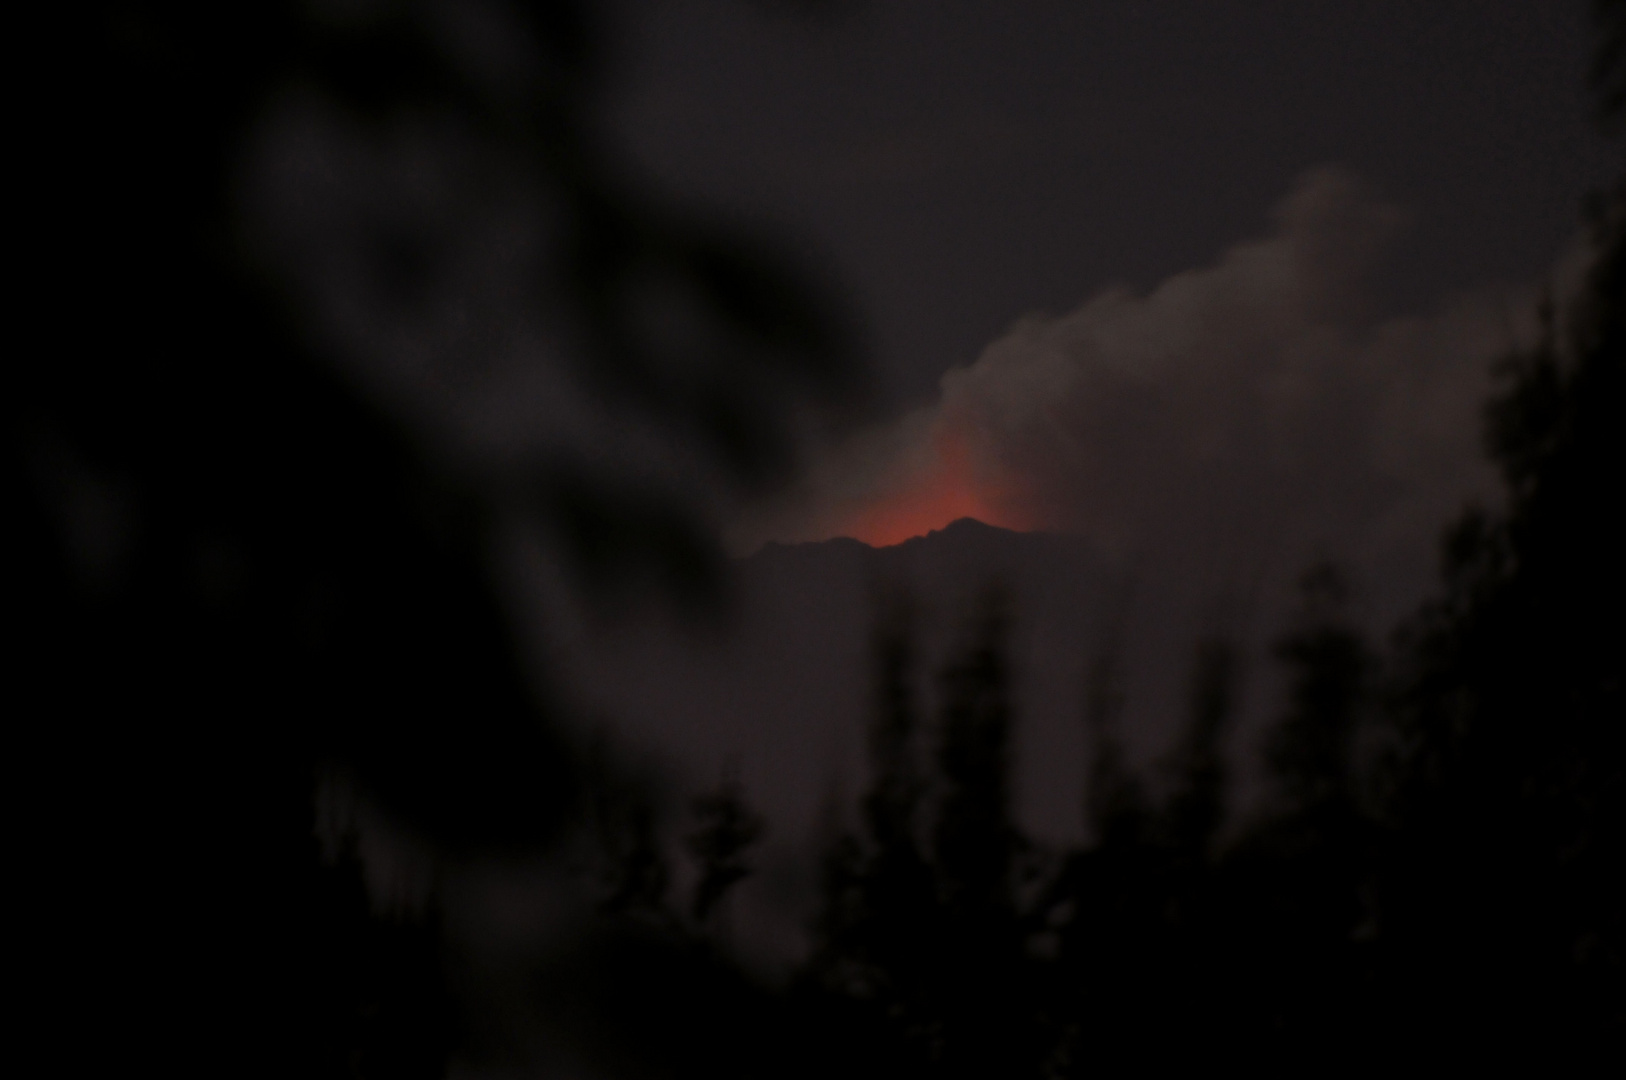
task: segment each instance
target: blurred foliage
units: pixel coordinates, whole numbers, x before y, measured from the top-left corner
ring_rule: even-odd
[[[608,467],[630,452],[610,446],[544,450],[501,477],[483,474],[359,387],[367,348],[323,323],[340,287],[379,297],[389,327],[448,300],[464,221],[497,189],[431,186],[425,207],[364,187],[354,204],[293,201],[344,255],[360,286],[313,259],[269,260],[256,240],[254,187],[281,183],[255,155],[267,127],[297,102],[314,102],[357,151],[403,130],[429,131],[430,165],[487,161],[553,231],[519,238],[542,253],[500,283],[570,346],[558,355],[609,411],[658,430],[727,483],[750,489],[779,477],[792,459],[791,410],[848,382],[851,350],[821,290],[729,225],[688,214],[633,180],[592,123],[606,46],[592,6],[564,1],[335,3],[114,3],[20,11],[13,30],[32,54],[21,71],[19,202],[29,220],[12,249],[22,270],[17,309],[32,326],[8,363],[4,483],[16,540],[7,593],[23,831],[15,874],[28,884],[28,919],[53,928],[48,954],[23,973],[49,1056],[77,1072],[150,1061],[175,1074],[441,1075],[465,1028],[449,994],[434,911],[400,924],[373,913],[414,907],[380,896],[351,819],[320,844],[313,818],[319,780],[386,825],[382,846],[405,862],[552,850],[584,801],[579,756],[562,734],[556,701],[522,657],[486,561],[501,526],[516,515],[550,528],[589,585],[648,580],[703,596],[722,558],[691,491]],[[671,296],[686,335],[641,334],[651,291]]]

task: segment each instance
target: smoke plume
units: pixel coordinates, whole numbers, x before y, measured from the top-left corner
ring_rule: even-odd
[[[857,434],[820,455],[805,484],[788,499],[738,527],[740,546],[846,535],[877,545],[897,543],[966,515],[1011,529],[1064,531],[1089,538],[1104,555],[1150,572],[1175,570],[1204,592],[1233,591],[1316,558],[1342,559],[1376,577],[1426,578],[1439,527],[1467,500],[1493,490],[1479,450],[1478,419],[1493,359],[1533,334],[1534,289],[1490,287],[1448,298],[1429,314],[1383,318],[1371,285],[1406,218],[1344,170],[1323,167],[1304,175],[1276,209],[1268,235],[1230,247],[1213,265],[1172,276],[1144,295],[1119,287],[1100,293],[1065,315],[1024,317],[969,366],[948,371],[934,405]]]

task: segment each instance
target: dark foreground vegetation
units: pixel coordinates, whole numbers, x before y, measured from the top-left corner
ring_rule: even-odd
[[[67,1073],[146,1065],[177,1075],[434,1076],[492,1050],[446,955],[433,906],[416,920],[376,914],[354,848],[323,849],[313,826],[317,789],[335,777],[446,858],[549,856],[586,821],[601,837],[601,917],[537,974],[524,1003],[564,1048],[550,1068],[590,1075],[1080,1075],[1228,1064],[1319,1075],[1517,1058],[1551,1068],[1621,1061],[1626,1032],[1623,960],[1622,490],[1626,329],[1626,191],[1599,200],[1592,277],[1536,348],[1507,360],[1487,444],[1506,481],[1506,509],[1470,513],[1448,531],[1440,595],[1380,648],[1348,628],[1335,569],[1306,575],[1302,613],[1278,651],[1292,674],[1291,706],[1269,740],[1270,813],[1229,823],[1223,756],[1236,661],[1222,640],[1198,648],[1186,735],[1161,785],[1129,773],[1117,743],[1113,657],[1101,657],[1094,678],[1088,849],[1045,852],[1023,838],[1009,817],[1010,711],[997,605],[946,673],[941,716],[917,714],[906,616],[879,633],[874,775],[857,830],[830,849],[814,954],[789,988],[758,988],[698,931],[723,915],[759,826],[732,787],[700,801],[689,851],[700,871],[693,895],[675,898],[642,796],[562,736],[554,708],[523,666],[485,562],[492,535],[513,516],[542,522],[578,556],[583,579],[701,586],[718,555],[667,496],[619,487],[580,461],[536,461],[494,482],[458,472],[353,389],[281,285],[245,254],[234,222],[242,136],[290,84],[340,103],[366,132],[404,113],[443,119],[503,150],[512,174],[565,205],[570,234],[528,288],[565,298],[589,373],[607,396],[669,425],[741,486],[768,478],[783,449],[772,406],[782,380],[827,386],[841,371],[840,335],[771,260],[667,212],[623,183],[578,120],[592,69],[592,26],[568,3],[524,7],[532,62],[518,82],[484,80],[393,7],[320,17],[278,5],[109,5],[83,17],[30,16],[27,40],[38,43],[22,181],[40,235],[18,241],[21,284],[6,414],[5,496],[14,520],[8,594],[16,1024],[32,1055]],[[727,344],[713,368],[665,364],[625,327],[648,274],[679,280]],[[430,237],[384,215],[366,235],[384,303],[411,309],[445,254]],[[1623,8],[1607,2],[1600,86],[1609,116],[1621,111]]]
[[[984,1076],[1113,1075],[1232,1064],[1286,1074],[1373,1074],[1423,1061],[1454,1068],[1509,1062],[1568,1073],[1621,1064],[1626,1017],[1622,924],[1626,909],[1626,728],[1619,493],[1625,489],[1626,209],[1618,200],[1598,221],[1601,256],[1586,294],[1563,327],[1551,318],[1540,345],[1503,361],[1503,388],[1487,410],[1488,445],[1507,486],[1504,512],[1469,511],[1444,536],[1441,592],[1379,648],[1342,618],[1347,586],[1335,567],[1314,567],[1303,577],[1301,610],[1275,651],[1290,674],[1288,707],[1264,743],[1270,790],[1262,813],[1231,822],[1223,745],[1231,715],[1238,658],[1223,639],[1201,643],[1193,665],[1188,726],[1159,778],[1127,769],[1113,722],[1120,703],[1110,649],[1096,661],[1090,698],[1089,847],[1045,851],[1012,822],[1008,747],[1013,719],[997,597],[991,598],[961,656],[941,673],[940,715],[919,715],[906,607],[894,611],[877,636],[877,711],[871,728],[872,786],[862,800],[860,826],[829,849],[814,951],[789,993],[761,1006],[779,1018],[722,1030],[715,1067],[747,1073]]]
[[[1425,1051],[1453,1064],[1510,1060],[1570,1069],[1620,1061],[1626,1013],[1621,931],[1626,908],[1626,727],[1619,492],[1626,490],[1622,379],[1626,347],[1626,222],[1619,203],[1601,223],[1604,255],[1562,347],[1554,329],[1537,349],[1505,361],[1505,388],[1489,409],[1489,445],[1508,486],[1506,513],[1469,512],[1446,536],[1443,591],[1379,651],[1339,617],[1345,584],[1330,566],[1304,576],[1302,612],[1276,652],[1290,672],[1290,705],[1265,744],[1272,795],[1261,817],[1229,829],[1222,754],[1236,660],[1224,641],[1203,643],[1194,662],[1189,722],[1161,798],[1121,763],[1111,654],[1098,662],[1092,696],[1091,848],[1068,853],[1038,850],[1011,824],[1005,757],[1011,719],[996,616],[989,616],[980,641],[943,675],[946,705],[936,725],[924,727],[907,697],[907,637],[881,638],[882,705],[872,733],[876,781],[864,804],[864,828],[831,851],[820,945],[806,976],[877,1049],[856,1056],[882,1074],[1069,1075],[1236,1062],[1300,1073],[1380,1072]]]

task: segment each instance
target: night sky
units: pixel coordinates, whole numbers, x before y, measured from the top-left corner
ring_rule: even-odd
[[[811,5],[717,2],[625,4],[610,70],[608,124],[635,158],[672,190],[753,222],[798,247],[849,290],[870,328],[879,410],[929,401],[944,370],[969,362],[1023,314],[1067,311],[1111,284],[1145,290],[1259,232],[1296,178],[1312,167],[1341,165],[1408,213],[1409,222],[1374,290],[1387,313],[1428,311],[1447,292],[1493,281],[1539,281],[1576,228],[1583,194],[1609,181],[1617,152],[1595,130],[1584,80],[1592,44],[1585,5],[1502,1],[1407,4],[1173,2],[851,3]]]

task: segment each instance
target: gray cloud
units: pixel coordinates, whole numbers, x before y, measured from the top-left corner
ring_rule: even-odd
[[[936,405],[852,437],[822,455],[801,491],[736,529],[741,547],[766,539],[814,539],[846,533],[884,543],[969,513],[996,524],[1063,531],[1087,537],[1111,558],[1163,572],[1175,569],[1199,590],[1222,591],[1293,572],[1311,557],[1349,560],[1379,582],[1380,607],[1392,609],[1426,580],[1438,529],[1468,498],[1490,498],[1494,489],[1479,452],[1478,419],[1494,358],[1533,335],[1534,287],[1490,286],[1447,298],[1429,315],[1385,319],[1375,308],[1370,282],[1406,218],[1345,171],[1324,167],[1306,174],[1277,208],[1267,236],[1230,247],[1213,265],[1172,276],[1144,295],[1118,288],[1102,292],[1065,315],[1023,318],[970,365],[947,372]]]

